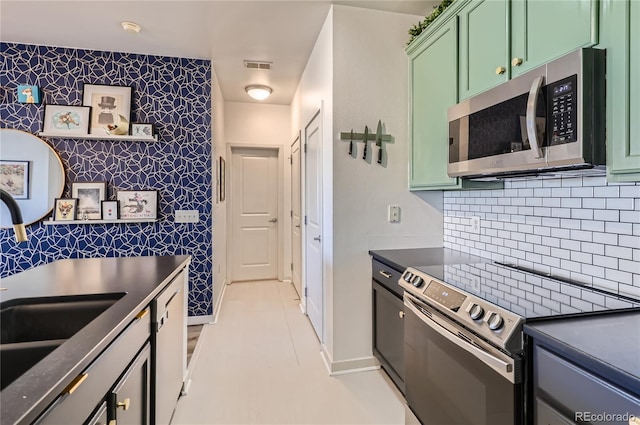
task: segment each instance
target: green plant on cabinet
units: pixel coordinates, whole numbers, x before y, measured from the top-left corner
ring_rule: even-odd
[[[628,182],[640,182],[640,110],[640,26],[640,2],[636,0],[604,0],[602,6],[601,33],[603,40],[600,46],[607,49],[607,169],[609,181]]]
[[[486,90],[578,48],[595,45],[598,41],[598,1],[572,0],[553,1],[543,0],[472,0],[459,12],[460,26],[460,68],[460,99],[466,98]]]

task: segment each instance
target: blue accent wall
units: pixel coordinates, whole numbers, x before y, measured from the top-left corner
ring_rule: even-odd
[[[82,105],[83,83],[133,87],[132,122],[155,123],[159,133],[159,142],[134,142],[43,138],[61,157],[66,173],[65,196],[69,196],[72,181],[109,181],[109,198],[114,199],[116,189],[155,189],[159,191],[160,221],[153,223],[44,226],[41,222],[27,227],[29,242],[16,244],[12,229],[0,229],[0,277],[5,277],[33,267],[66,258],[117,257],[192,254],[189,299],[189,315],[212,315],[212,162],[211,121],[211,62],[203,60],[96,51],[6,43],[0,43],[0,127],[17,129],[37,134],[41,129],[44,106],[18,103],[15,87],[19,84],[39,85],[46,103],[55,104]],[[198,209],[201,221],[196,224],[174,224],[175,209]]]

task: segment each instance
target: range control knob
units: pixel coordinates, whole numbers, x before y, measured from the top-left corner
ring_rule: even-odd
[[[469,312],[470,317],[474,320],[478,320],[482,318],[484,314],[484,310],[480,305],[476,304],[475,303]]]
[[[504,320],[503,319],[499,314],[495,313],[489,318],[488,323],[489,328],[494,331],[496,331],[502,328],[504,324]]]
[[[403,278],[407,283],[411,283],[411,282],[413,275],[412,273],[407,271],[404,275]]]
[[[420,276],[416,275],[415,274],[411,282],[416,288],[417,288],[421,287],[424,282],[424,281]]]

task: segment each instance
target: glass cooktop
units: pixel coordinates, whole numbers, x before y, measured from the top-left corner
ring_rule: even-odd
[[[559,278],[551,278],[498,263],[484,262],[486,263],[456,264],[414,267],[415,269],[442,281],[454,287],[472,294],[521,316],[526,319],[580,313],[604,311],[640,307],[640,300],[611,293],[584,285],[569,282]]]

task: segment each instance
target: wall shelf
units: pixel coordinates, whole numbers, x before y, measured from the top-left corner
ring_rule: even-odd
[[[44,225],[80,225],[103,224],[111,224],[134,223],[150,223],[157,222],[159,219],[127,219],[105,220],[92,220],[43,220]]]
[[[45,132],[39,132],[38,135],[42,137],[55,138],[73,139],[88,140],[105,140],[120,141],[143,142],[158,142],[157,135],[149,137],[144,137],[128,135],[105,135],[103,136],[94,134],[78,135],[65,135],[53,134]]]

